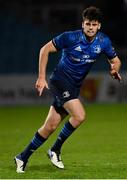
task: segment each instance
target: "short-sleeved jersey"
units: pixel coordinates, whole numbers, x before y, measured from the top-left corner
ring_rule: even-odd
[[[115,57],[116,53],[108,36],[101,32],[98,32],[92,42],[87,41],[87,40],[84,33],[83,34],[83,30],[76,30],[78,31],[73,31],[65,32],[62,34],[54,38],[53,39],[52,41],[57,50],[62,50],[62,55],[60,60],[57,66],[55,71],[59,72],[58,73],[58,77],[56,78],[60,78],[60,76],[67,78],[70,82],[78,87],[81,85],[82,81],[88,73],[92,66],[93,65],[100,54],[103,53],[106,55],[109,60]]]

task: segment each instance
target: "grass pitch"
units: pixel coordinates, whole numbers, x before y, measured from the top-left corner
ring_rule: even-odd
[[[110,105],[95,104],[91,105],[86,105],[87,121],[79,127],[69,139],[65,143],[62,150],[62,158],[65,165],[65,170],[58,169],[52,165],[47,157],[46,153],[47,151],[55,140],[59,132],[60,128],[65,121],[61,124],[57,131],[53,134],[43,146],[36,151],[30,159],[28,165],[26,169],[26,173],[22,174],[17,174],[15,171],[15,165],[13,159],[15,155],[23,150],[33,136],[44,120],[48,111],[48,107],[39,106],[23,107],[0,107],[0,178],[3,179],[92,179],[104,179],[106,178],[123,179],[127,178],[127,104],[114,104]]]

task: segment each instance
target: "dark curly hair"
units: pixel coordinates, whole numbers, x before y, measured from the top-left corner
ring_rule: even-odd
[[[95,20],[99,21],[100,23],[102,20],[102,13],[99,8],[98,8],[94,6],[91,6],[87,8],[83,11],[82,16],[84,22],[85,19],[89,19],[90,21]]]

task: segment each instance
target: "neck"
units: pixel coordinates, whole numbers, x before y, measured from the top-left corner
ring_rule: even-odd
[[[87,36],[84,32],[85,37],[87,41],[92,42],[95,38],[98,32],[93,36],[91,37]]]
[[[85,35],[88,42],[89,40],[89,42],[93,41],[93,40],[95,37],[96,36],[90,37],[86,35]]]

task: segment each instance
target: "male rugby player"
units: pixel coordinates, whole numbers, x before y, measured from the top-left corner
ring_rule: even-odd
[[[101,23],[101,13],[99,9],[95,7],[89,7],[83,11],[82,17],[83,17],[82,25],[82,29],[80,30],[65,32],[56,37],[41,48],[40,52],[39,61],[39,71],[38,78],[36,82],[36,87],[41,97],[44,88],[49,88],[54,98],[54,100],[51,106],[47,117],[44,124],[38,130],[28,145],[20,154],[15,157],[15,161],[17,166],[16,173],[23,173],[27,162],[29,158],[35,150],[41,146],[56,129],[62,120],[68,115],[70,115],[69,120],[65,123],[52,147],[48,151],[48,155],[51,161],[55,166],[59,168],[64,169],[64,165],[61,159],[61,148],[66,139],[84,122],[86,114],[84,108],[79,99],[80,88],[84,79],[88,73],[98,57],[101,53],[105,54],[110,62],[111,67],[110,72],[111,76],[117,80],[121,81],[121,77],[119,73],[120,68],[121,64],[120,60],[117,55],[108,36],[101,32],[100,33]],[[48,58],[49,53],[53,53],[62,50],[62,55],[60,59],[58,64],[53,72],[50,77],[49,86],[46,79],[46,69]]]

